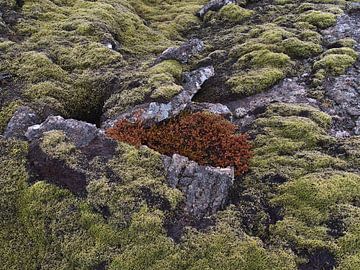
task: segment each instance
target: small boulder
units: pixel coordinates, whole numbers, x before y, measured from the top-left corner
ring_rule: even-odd
[[[29,127],[39,123],[40,121],[39,117],[37,115],[34,110],[26,106],[20,106],[14,114],[10,120],[5,130],[4,134],[3,134],[5,138],[14,138],[23,140],[27,140],[25,134],[28,128]]]
[[[163,61],[168,60],[176,60],[180,62],[181,63],[187,63],[190,58],[194,55],[198,54],[204,50],[204,44],[200,39],[194,38],[195,39],[191,39],[179,47],[171,47],[167,49],[154,61],[153,65],[155,65]]]
[[[60,130],[64,132],[78,148],[87,145],[99,134],[100,130],[95,126],[96,125],[85,122],[72,119],[65,119],[60,116],[49,116],[46,121],[39,125],[34,125],[29,127],[25,135],[30,142],[41,137],[45,132],[55,130]]]
[[[234,169],[229,167],[227,168],[217,168],[209,166],[202,166],[193,161],[191,161],[186,157],[175,154],[171,157],[163,156],[163,161],[167,176],[167,181],[170,187],[177,188],[183,192],[185,197],[185,201],[184,212],[197,219],[200,219],[204,217],[215,213],[224,206],[227,200],[229,189],[232,185],[234,180]]]

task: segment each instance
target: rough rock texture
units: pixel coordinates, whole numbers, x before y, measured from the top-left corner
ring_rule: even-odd
[[[194,96],[201,87],[204,82],[214,75],[214,70],[212,66],[208,66],[195,70],[184,75],[184,81],[185,81],[182,92],[174,97],[170,102],[166,103],[152,102],[148,104],[139,105],[134,107],[131,111],[119,116],[115,120],[109,121],[105,123],[104,127],[108,127],[112,125],[116,121],[120,119],[127,119],[133,122],[140,121],[146,124],[156,123],[177,115],[187,107],[191,102],[192,97]]]
[[[65,119],[60,116],[49,116],[46,121],[40,124],[29,127],[25,135],[30,142],[41,137],[44,132],[55,130],[60,130],[64,132],[73,142],[77,147],[85,146],[89,144],[100,132],[95,125],[87,123],[82,121],[78,121],[73,119]]]
[[[269,104],[279,102],[284,102],[297,104],[309,104],[315,107],[319,106],[317,101],[311,98],[307,97],[307,92],[306,85],[300,82],[300,79],[296,78],[289,78],[284,80],[280,83],[268,91],[263,93],[261,93],[248,97],[242,99],[229,102],[227,105],[233,112],[233,113],[237,119],[236,121],[244,130],[248,127],[253,123],[259,113],[262,113]]]
[[[30,108],[26,106],[22,106],[16,111],[10,120],[5,130],[4,134],[3,134],[5,138],[9,138],[26,139],[26,138],[25,134],[28,128],[29,127],[34,125],[40,123],[40,120],[35,111]]]
[[[235,3],[237,1],[235,0],[212,0],[208,3],[197,12],[197,16],[198,16],[201,18],[203,18],[207,12],[212,11],[217,11],[221,9],[224,6],[231,3]]]
[[[355,66],[350,68],[345,74],[338,77],[328,79],[324,85],[326,96],[332,101],[332,108],[324,108],[330,113],[336,116],[332,132],[336,137],[346,137],[352,134],[360,135],[360,79],[360,65],[358,60]],[[358,53],[360,53],[360,11],[357,3],[351,3],[346,7],[349,14],[345,14],[339,17],[336,25],[333,27],[323,31],[325,38],[328,43],[332,43],[336,40],[347,38],[351,38],[356,41],[355,48]]]
[[[155,65],[165,60],[176,60],[184,64],[188,62],[191,57],[197,54],[198,54],[204,50],[204,44],[200,39],[194,38],[193,38],[179,46],[180,47],[170,47],[160,54],[154,62],[153,65]]]
[[[220,115],[224,116],[226,118],[231,118],[232,114],[232,113],[227,106],[219,103],[202,103],[192,102],[185,108],[188,110],[192,112],[206,111],[209,112]]]
[[[185,212],[190,215],[199,218],[216,213],[220,209],[224,206],[227,200],[227,196],[230,188],[234,180],[234,172],[232,168],[216,168],[208,166],[201,166],[185,157],[175,154],[171,157],[163,156],[163,159],[167,175],[167,182],[171,187],[180,189],[184,193],[185,199]]]

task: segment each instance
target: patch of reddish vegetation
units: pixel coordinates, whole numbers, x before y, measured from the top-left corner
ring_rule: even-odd
[[[111,128],[105,132],[111,138],[131,144],[136,146],[145,145],[163,154],[170,155],[176,153],[187,157],[203,165],[208,165],[220,167],[234,166],[236,175],[240,175],[248,170],[248,164],[251,157],[251,146],[245,134],[236,134],[236,126],[221,116],[209,113],[200,112],[196,113],[189,113],[183,114],[170,120],[148,128],[144,127],[140,122],[135,123],[131,123],[126,120],[120,120]]]

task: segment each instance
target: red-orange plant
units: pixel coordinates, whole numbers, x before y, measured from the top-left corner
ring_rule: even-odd
[[[147,146],[163,154],[171,155],[177,153],[187,157],[203,165],[209,165],[223,167],[234,166],[236,175],[240,175],[248,170],[248,162],[251,156],[250,145],[246,135],[242,134],[236,134],[236,126],[222,117],[214,114],[200,112],[196,113],[191,113],[183,114],[166,122],[146,128],[139,123],[131,123],[125,120],[118,121],[113,128],[108,129],[105,133],[112,138],[138,146],[142,144]]]

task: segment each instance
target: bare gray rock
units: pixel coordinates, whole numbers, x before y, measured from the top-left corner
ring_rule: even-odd
[[[204,103],[206,102],[200,103],[193,102],[189,104],[186,109],[192,112],[199,112],[204,111],[209,112],[223,116],[226,118],[230,118],[232,115],[232,114],[228,107],[225,105],[218,103]]]
[[[28,128],[29,127],[34,125],[40,123],[40,120],[35,111],[30,108],[26,106],[20,106],[14,114],[10,120],[5,130],[4,134],[3,134],[5,138],[15,138],[19,139],[26,140],[26,138],[25,134]]]
[[[224,6],[231,3],[236,3],[236,0],[211,0],[210,2],[205,5],[198,11],[196,15],[201,18],[203,18],[207,12],[212,11],[217,11],[221,9]]]
[[[182,63],[187,63],[190,58],[194,55],[198,54],[204,50],[204,44],[200,39],[194,38],[195,39],[191,39],[183,44],[179,47],[171,47],[167,49],[154,61],[153,65],[155,65],[165,60],[176,60]]]
[[[167,175],[167,181],[170,187],[177,188],[183,192],[185,197],[185,212],[190,215],[196,218],[201,218],[216,213],[226,203],[229,189],[232,185],[234,180],[234,172],[233,168],[218,168],[207,166],[202,166],[193,161],[190,161],[188,158],[175,154],[171,157],[163,156],[163,161]]]
[[[326,96],[333,105],[322,108],[325,111],[335,117],[331,132],[335,137],[347,137],[353,135],[360,135],[360,63],[359,59],[353,67],[349,68],[345,74],[334,78],[328,78],[323,85]],[[360,7],[359,3],[348,3],[346,9],[348,13],[338,17],[336,25],[323,31],[325,39],[328,43],[336,42],[334,41],[345,38],[351,38],[356,41],[355,50],[360,54]]]
[[[86,146],[94,139],[98,136],[101,131],[94,125],[89,123],[72,119],[65,119],[60,116],[49,116],[42,124],[29,127],[25,135],[29,141],[32,141],[39,138],[46,132],[54,130],[59,130],[63,131],[68,138],[78,147]]]

